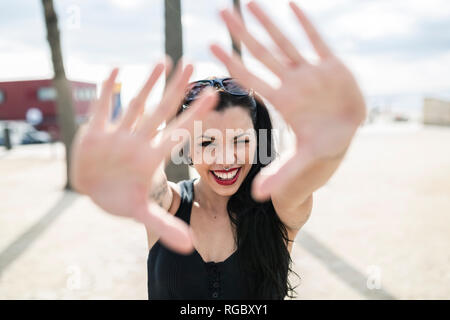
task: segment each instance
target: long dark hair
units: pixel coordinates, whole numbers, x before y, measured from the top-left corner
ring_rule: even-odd
[[[220,111],[233,106],[241,107],[249,111],[256,133],[256,158],[249,172],[237,192],[230,197],[227,204],[227,210],[230,220],[236,229],[237,255],[240,267],[246,278],[249,297],[253,299],[284,299],[285,297],[294,298],[295,289],[289,281],[289,272],[298,276],[292,269],[292,261],[287,247],[289,240],[286,227],[277,215],[271,200],[264,202],[256,202],[251,195],[251,187],[253,179],[263,167],[267,165],[267,161],[260,161],[260,147],[267,148],[266,155],[273,160],[275,156],[274,139],[272,135],[272,124],[267,107],[257,95],[251,96],[236,96],[218,90],[219,100],[215,110]],[[259,140],[259,129],[267,129],[267,142],[262,144]],[[178,113],[182,112],[181,108]]]

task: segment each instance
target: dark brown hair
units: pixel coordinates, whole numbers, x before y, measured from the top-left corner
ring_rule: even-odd
[[[289,277],[290,271],[298,276],[292,269],[292,261],[287,246],[289,241],[286,227],[278,217],[271,200],[264,202],[256,202],[251,195],[251,186],[254,178],[267,163],[263,164],[260,160],[260,144],[259,137],[257,133],[256,154],[257,158],[237,192],[231,196],[227,204],[227,209],[230,220],[236,229],[236,241],[238,248],[237,254],[240,266],[244,273],[247,284],[249,297],[253,299],[283,299],[287,296],[294,299],[295,287],[290,284]],[[219,100],[215,110],[220,111],[230,107],[241,107],[249,111],[256,133],[261,129],[267,129],[267,141],[264,145],[267,149],[267,155],[274,159],[275,151],[272,134],[272,124],[267,107],[258,96],[237,96],[229,94],[223,91],[218,91]],[[178,114],[182,112],[184,108],[180,108]]]

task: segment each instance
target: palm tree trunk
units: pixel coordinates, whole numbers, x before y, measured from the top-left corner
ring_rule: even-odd
[[[232,48],[241,58],[242,54],[241,49],[241,45],[240,41],[235,40],[231,35],[230,36],[232,40]],[[241,9],[240,0],[233,0],[233,5],[235,9],[241,16],[242,18]]]
[[[72,190],[69,173],[70,167],[70,155],[72,142],[77,128],[75,121],[72,96],[72,91],[69,83],[66,78],[60,41],[60,35],[58,27],[58,19],[54,7],[53,0],[42,0],[42,4],[43,8],[47,33],[47,38],[50,49],[54,73],[53,84],[57,93],[57,107],[58,119],[62,140],[64,144],[66,153],[66,182],[65,189]]]
[[[170,56],[174,64],[176,64],[182,56],[183,52],[182,32],[181,15],[181,5],[180,0],[164,0],[165,10],[165,53]],[[189,179],[189,171],[188,166],[184,164],[176,165],[172,162],[170,160],[165,169],[166,175],[169,181],[177,182],[182,180]],[[172,73],[167,76],[166,83],[171,78]]]

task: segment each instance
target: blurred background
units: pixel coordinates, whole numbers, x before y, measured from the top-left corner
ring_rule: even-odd
[[[19,0],[0,3],[0,299],[147,299],[146,261],[148,252],[145,229],[134,222],[110,216],[97,207],[86,197],[73,192],[67,177],[68,164],[66,155],[77,127],[85,120],[91,101],[97,97],[101,83],[115,65],[121,69],[115,91],[112,119],[121,113],[146,79],[152,66],[168,54],[177,62],[180,57],[195,64],[192,80],[229,74],[209,51],[208,45],[217,43],[240,52],[244,63],[255,73],[276,85],[277,79],[230,37],[217,12],[222,8],[234,6],[241,11],[246,24],[268,47],[274,47],[264,31],[245,8],[247,1],[207,0],[91,0]],[[308,0],[300,3],[335,52],[353,71],[365,95],[368,110],[366,121],[361,125],[341,166],[327,184],[316,192],[311,218],[299,233],[292,252],[294,269],[301,278],[291,277],[297,286],[298,299],[450,299],[450,2],[443,0],[418,1]],[[306,57],[315,61],[314,52],[285,0],[276,1],[260,0],[261,4]],[[281,131],[280,150],[287,152],[291,145],[289,132],[281,119],[272,108],[274,123]],[[186,167],[169,165],[165,170],[171,180],[177,181],[196,175]],[[164,88],[164,81],[159,81],[148,102],[149,110],[158,102]]]

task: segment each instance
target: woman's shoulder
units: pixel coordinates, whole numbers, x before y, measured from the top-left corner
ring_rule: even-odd
[[[172,200],[171,205],[168,210],[169,214],[175,215],[181,203],[181,182],[177,183],[172,182],[168,181],[169,188],[171,189],[172,195]]]
[[[186,190],[187,186],[191,180],[184,180],[177,183],[168,181],[168,185],[171,190],[172,194],[172,200],[171,205],[168,210],[169,214],[176,215],[181,205],[183,198],[186,198]],[[146,229],[149,248],[150,250],[157,241],[160,237],[150,232],[148,228]]]
[[[191,202],[193,195],[193,183],[195,179],[190,179],[188,180],[182,180],[177,183],[168,181],[169,186],[172,192],[172,202],[169,208],[168,212],[175,215],[183,202]]]

